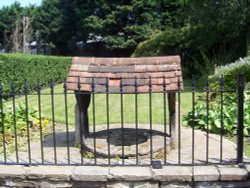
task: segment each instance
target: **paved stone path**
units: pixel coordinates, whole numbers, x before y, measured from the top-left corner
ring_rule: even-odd
[[[55,136],[56,142],[56,149],[54,149],[53,136],[46,137],[43,143],[44,163],[49,164],[57,163],[58,164],[78,164],[82,163],[87,164],[108,164],[108,160],[104,158],[98,157],[95,161],[91,152],[87,152],[87,157],[81,158],[79,148],[74,147],[74,132],[72,129],[69,133],[69,147],[67,147],[67,135],[65,131],[57,132]],[[202,163],[206,162],[207,139],[206,133],[200,130],[194,130],[194,151],[192,151],[192,128],[181,127],[181,135],[180,162],[183,164],[192,164],[192,152],[194,152],[194,163]],[[163,125],[153,125],[154,131],[162,134],[159,134],[153,138],[153,147],[157,152],[152,155],[154,160],[161,160],[164,164],[164,136],[158,136],[164,134],[164,129]],[[209,134],[208,145],[208,162],[216,163],[220,163],[220,135]],[[233,162],[236,158],[236,145],[232,142],[225,138],[223,138],[222,156],[223,162]],[[41,163],[41,144],[39,141],[31,143],[31,151],[32,163]],[[178,157],[179,151],[178,148],[170,151],[166,156],[166,163],[171,164],[178,164]],[[126,164],[135,164],[136,162],[135,158],[129,157],[123,160],[118,157],[110,159],[111,164],[122,164],[123,162]],[[150,155],[146,155],[144,156],[138,156],[139,164],[150,164]],[[28,162],[28,152],[19,152],[20,163],[24,162]],[[130,154],[135,152],[135,146],[128,146],[124,152]],[[146,147],[146,152],[150,146],[150,138],[148,138],[146,143],[140,143]],[[15,156],[8,156],[8,162],[15,162]],[[138,125],[142,129],[149,129],[148,125]],[[103,130],[105,126],[97,126],[97,130]],[[133,125],[125,125],[125,128],[130,129]],[[111,129],[117,127],[117,125],[111,125]],[[103,142],[107,140],[104,136]],[[248,160],[246,156],[244,160]],[[0,160],[3,160],[1,156]]]

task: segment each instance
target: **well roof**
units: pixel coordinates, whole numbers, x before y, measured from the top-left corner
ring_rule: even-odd
[[[164,85],[164,79],[166,84],[165,91],[178,91],[178,78],[181,84],[180,89],[182,90],[183,86],[180,56],[162,56],[160,57],[152,57],[130,58],[102,58],[80,57],[74,57],[72,61],[72,65],[69,72],[67,80],[67,88],[70,90],[92,91],[100,93],[104,93],[107,92],[107,87],[109,92],[114,93],[124,92],[125,93],[131,93],[135,92],[135,79],[137,83],[137,92],[142,93],[147,92],[151,89],[152,92],[163,92],[164,90],[163,83]]]

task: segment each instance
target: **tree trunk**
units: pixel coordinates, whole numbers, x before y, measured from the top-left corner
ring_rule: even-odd
[[[29,43],[31,36],[32,32],[31,23],[30,25],[31,20],[30,17],[24,16],[22,19],[23,35],[22,47],[23,53],[28,53],[29,51]]]

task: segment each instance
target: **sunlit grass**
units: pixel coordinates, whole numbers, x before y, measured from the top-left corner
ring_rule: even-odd
[[[109,94],[107,99],[107,94],[94,94],[94,100],[95,114],[93,114],[93,94],[91,97],[91,101],[88,112],[90,125],[93,123],[93,115],[95,118],[95,124],[106,124],[108,115],[109,113],[109,123],[120,123],[122,120],[122,114],[124,123],[136,123],[136,107],[135,103],[136,97],[134,94]],[[66,112],[68,119],[68,124],[73,125],[75,124],[75,109],[76,101],[74,92],[69,91],[66,97],[67,103],[66,106],[65,97],[62,85],[57,85],[54,89],[54,93],[52,96],[49,88],[45,89],[41,91],[41,97],[40,101],[41,107],[41,111],[44,117],[50,120],[54,120],[55,122],[65,124],[66,122]],[[152,93],[151,100],[151,104],[152,110],[150,115],[150,97],[149,94],[137,94],[137,101],[138,123],[150,123],[150,116],[151,115],[153,123],[158,124],[164,124],[165,118],[168,125],[168,106],[167,93],[165,99],[163,94],[157,93]],[[187,92],[188,93],[181,93],[181,112],[182,116],[186,114],[191,108],[191,93]],[[38,110],[39,108],[39,104],[37,92],[32,94],[28,95],[28,107],[32,107]],[[25,97],[21,97],[16,99],[16,104],[21,103],[25,103]],[[13,105],[13,101],[11,100],[3,104],[8,106]],[[164,99],[166,102],[166,111],[164,111]],[[123,104],[121,104],[121,98],[123,98]],[[108,104],[108,111],[107,108],[107,102]],[[120,106],[123,105],[123,108]]]

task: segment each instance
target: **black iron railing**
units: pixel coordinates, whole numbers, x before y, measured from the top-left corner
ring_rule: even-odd
[[[207,80],[204,90],[197,90],[194,77],[192,81],[191,91],[181,91],[181,83],[179,78],[176,91],[167,91],[168,86],[164,80],[162,84],[162,92],[152,92],[152,86],[150,77],[148,84],[148,92],[138,93],[138,80],[134,78],[134,91],[127,95],[123,90],[123,78],[120,82],[120,92],[115,94],[110,91],[108,78],[106,81],[106,92],[102,94],[96,92],[95,83],[95,78],[92,78],[91,91],[82,93],[80,79],[78,83],[78,91],[68,91],[66,82],[61,86],[54,86],[52,81],[48,89],[42,90],[38,81],[36,92],[29,92],[28,83],[24,83],[23,94],[15,93],[15,86],[11,83],[11,93],[5,93],[1,83],[0,88],[0,108],[1,114],[0,164],[39,164],[44,165],[48,164],[59,165],[150,165],[154,164],[173,165],[187,165],[215,163],[216,164],[249,162],[243,155],[244,127],[244,84],[243,75],[239,74],[237,89],[225,90],[223,79],[220,79],[219,90],[213,92]],[[237,94],[237,132],[235,144],[224,136],[223,114],[224,104],[224,96],[231,93]],[[220,100],[220,130],[216,135],[209,130],[210,107],[211,93],[215,93]],[[205,131],[195,129],[195,118],[197,97],[204,97],[206,112]],[[192,113],[193,126],[187,128],[181,119],[185,114],[181,113],[185,107],[182,102],[184,94],[189,96],[189,109]],[[91,101],[87,115],[76,104],[76,113],[72,113],[75,102],[75,98],[84,95],[90,95]],[[171,117],[168,106],[175,105],[175,118],[170,121]],[[167,96],[174,95],[174,101],[167,101]],[[232,146],[231,155],[225,157],[230,151],[228,145]],[[88,133],[83,127],[88,124]],[[17,105],[21,100],[22,108]],[[203,143],[204,149],[198,145]],[[160,116],[154,112],[160,112]],[[211,151],[216,147],[217,151]],[[75,123],[71,120],[75,118]]]

